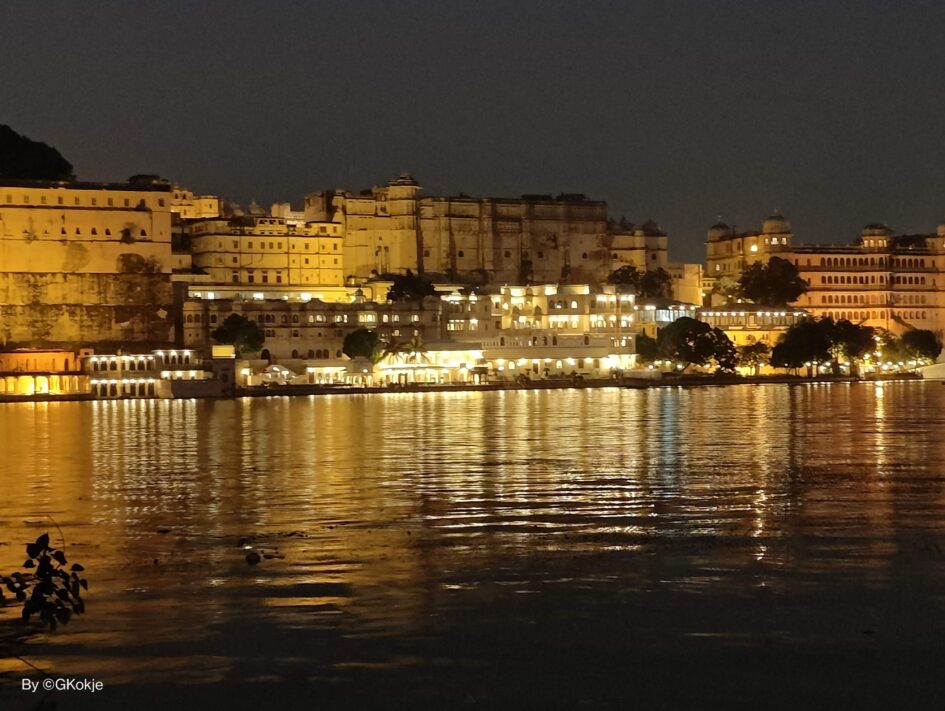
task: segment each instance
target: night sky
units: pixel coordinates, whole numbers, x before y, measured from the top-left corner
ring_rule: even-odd
[[[569,1],[225,2],[30,2],[0,4],[0,122],[60,149],[84,180],[121,180],[136,172],[158,173],[197,191],[263,204],[290,199],[299,208],[304,193],[337,186],[357,190],[383,183],[406,169],[419,179],[426,193],[513,196],[528,193],[582,192],[608,201],[612,215],[640,223],[652,216],[670,233],[671,258],[703,262],[705,229],[719,218],[748,230],[777,207],[793,222],[796,242],[850,242],[866,222],[883,221],[903,232],[932,230],[945,216],[945,2],[668,1],[640,2]]]

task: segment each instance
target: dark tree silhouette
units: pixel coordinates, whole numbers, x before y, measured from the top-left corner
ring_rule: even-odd
[[[0,179],[67,181],[75,179],[73,167],[56,149],[44,143],[35,141],[19,134],[7,125],[0,125]]]
[[[642,298],[672,298],[672,278],[670,274],[660,267],[655,270],[649,270],[644,273],[640,280],[638,295]]]
[[[349,333],[344,339],[342,351],[351,359],[364,358],[375,364],[379,362],[388,351],[388,344],[374,331],[362,328]]]
[[[423,298],[437,295],[432,283],[422,277],[414,274],[408,269],[404,275],[394,275],[392,279],[393,283],[387,295],[388,300],[393,302],[404,301],[415,301],[420,302]]]
[[[659,358],[659,350],[657,341],[645,333],[641,333],[635,337],[635,349],[639,360],[643,363],[651,363]]]
[[[770,360],[771,350],[767,344],[761,341],[758,341],[738,348],[738,361],[740,365],[751,367],[754,375],[758,375],[759,368]]]
[[[613,271],[607,278],[607,283],[628,287],[637,296],[643,298],[672,298],[672,276],[662,268],[650,271],[640,272],[634,265],[626,265]]]
[[[638,292],[642,275],[638,269],[632,265],[625,265],[613,271],[607,278],[607,283],[611,284],[631,287],[634,293]]]
[[[905,333],[901,338],[902,348],[910,358],[936,360],[942,349],[942,343],[938,341],[934,333],[928,330],[913,330]]]
[[[265,336],[263,332],[255,322],[239,314],[232,314],[225,319],[221,325],[209,335],[220,344],[235,345],[237,356],[247,353],[254,353],[261,350],[265,342]]]
[[[682,317],[660,330],[657,340],[661,357],[684,363],[684,370],[690,365],[708,365],[713,359],[720,371],[733,371],[736,363],[736,350],[730,339],[721,329],[713,328],[708,324],[688,317]]]
[[[830,357],[831,343],[824,331],[814,319],[804,319],[791,327],[779,340],[772,351],[771,362],[773,366],[797,369],[808,363],[828,361]]]
[[[742,297],[759,304],[770,306],[785,305],[796,300],[807,291],[808,283],[800,278],[798,270],[790,261],[777,257],[771,257],[766,265],[759,263],[752,264],[744,270],[739,280],[739,291]]]

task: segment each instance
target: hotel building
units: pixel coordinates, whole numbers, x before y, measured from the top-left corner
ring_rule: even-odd
[[[859,238],[849,245],[792,245],[791,225],[778,214],[767,219],[761,232],[736,233],[727,226],[719,224],[710,228],[707,240],[707,275],[716,285],[723,277],[736,282],[745,267],[757,262],[766,263],[770,257],[777,256],[792,262],[809,285],[807,292],[791,305],[815,315],[845,319],[898,334],[915,329],[927,329],[942,334],[945,322],[945,225],[940,226],[935,234],[897,235],[885,224],[870,224],[863,229]]]

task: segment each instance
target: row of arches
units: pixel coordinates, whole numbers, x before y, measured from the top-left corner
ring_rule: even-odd
[[[822,315],[838,320],[848,320],[853,322],[864,321],[870,319],[886,319],[886,310],[879,311],[826,311]],[[908,320],[921,320],[926,319],[928,315],[928,311],[908,311],[894,312],[890,311],[890,317],[897,317]]]
[[[870,267],[884,267],[925,268],[925,258],[873,257],[826,257],[821,259],[821,266],[829,268]],[[797,259],[795,263],[797,266]]]

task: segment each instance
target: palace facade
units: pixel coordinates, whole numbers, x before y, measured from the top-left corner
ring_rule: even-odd
[[[305,199],[305,220],[340,224],[344,239],[345,272],[349,277],[364,278],[409,270],[425,274],[441,275],[450,280],[486,283],[601,282],[615,269],[626,264],[652,269],[666,266],[666,235],[654,223],[614,233],[609,228],[606,203],[575,194],[549,195],[526,195],[519,199],[421,196],[418,182],[405,173],[388,184],[357,195],[342,190],[308,194]]]
[[[777,214],[765,220],[762,232],[736,233],[725,224],[713,225],[707,236],[707,274],[715,285],[737,282],[744,268],[754,263],[764,263],[774,255],[792,262],[809,285],[808,291],[792,304],[816,316],[827,316],[887,330],[897,335],[913,329],[927,329],[942,335],[945,325],[945,225],[940,226],[935,234],[899,235],[885,224],[871,224],[864,227],[859,238],[848,245],[794,245],[789,222]]]
[[[168,343],[172,339],[171,246],[171,187],[154,176],[136,176],[127,183],[0,181],[0,346],[23,344],[70,348],[85,343]]]

